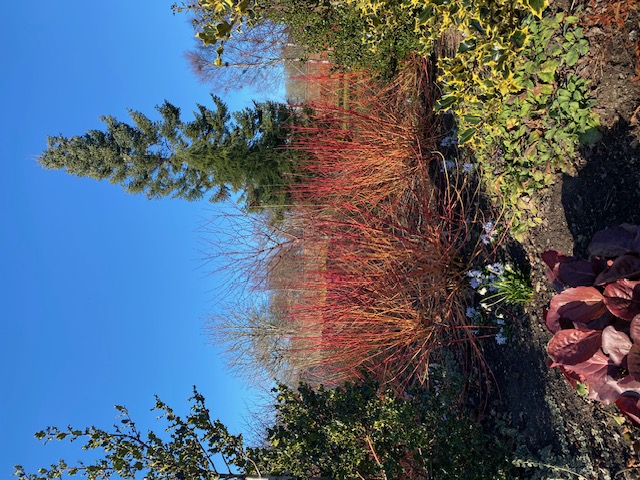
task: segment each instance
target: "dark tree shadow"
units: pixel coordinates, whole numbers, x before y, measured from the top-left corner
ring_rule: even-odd
[[[584,163],[576,176],[563,175],[562,199],[568,226],[574,240],[574,255],[586,258],[588,245],[594,233],[608,227],[625,223],[640,224],[640,147],[627,122],[621,120],[612,127],[604,131],[602,140],[594,146],[582,149]]]

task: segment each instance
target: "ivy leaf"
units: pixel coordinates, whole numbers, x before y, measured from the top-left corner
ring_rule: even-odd
[[[599,128],[595,127],[591,127],[579,135],[579,140],[580,144],[586,146],[590,145],[594,145],[600,141],[603,136]]]
[[[546,83],[553,83],[555,77],[555,73],[559,65],[559,61],[555,60],[549,60],[545,62],[540,66],[540,71],[538,72],[538,76],[540,80]]]
[[[572,47],[567,53],[565,57],[566,62],[569,67],[573,66],[578,62],[579,58],[579,54],[576,48]]]

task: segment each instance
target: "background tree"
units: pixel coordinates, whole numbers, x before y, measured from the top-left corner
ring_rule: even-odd
[[[457,393],[447,376],[434,374],[438,388],[413,392],[413,396],[399,398],[369,381],[345,385],[334,390],[314,389],[302,383],[296,390],[280,385],[276,391],[276,424],[267,431],[267,446],[246,449],[242,435],[232,435],[220,421],[211,419],[203,397],[195,389],[190,413],[183,419],[158,398],[154,408],[167,423],[165,433],[141,432],[123,406],[117,406],[121,421],[110,431],[90,427],[83,429],[50,427],[35,436],[46,442],[54,440],[84,441],[83,449],[97,451],[98,457],[89,463],[68,464],[64,460],[31,474],[18,464],[14,475],[21,480],[47,480],[67,475],[80,475],[90,479],[133,478],[184,480],[243,479],[263,475],[270,479],[319,478],[336,480],[357,478],[373,480],[386,479],[469,479],[508,478],[497,474],[506,472],[505,451],[494,438],[485,437],[474,424],[462,416],[456,406]]]
[[[372,48],[366,33],[367,21],[356,9],[341,2],[330,0],[275,0],[271,2],[248,1],[231,3],[220,0],[194,0],[180,6],[174,5],[174,11],[187,11],[191,16],[193,27],[202,43],[196,50],[187,54],[195,73],[204,81],[209,81],[226,89],[241,88],[248,85],[265,85],[265,80],[282,77],[281,66],[309,62],[325,62],[330,59],[337,68],[350,70],[367,69],[375,72],[384,77],[390,77],[395,73],[398,62],[416,48],[415,37],[407,22],[397,21],[404,28],[394,28]],[[396,14],[401,17],[408,14],[398,7]]]
[[[271,205],[284,205],[287,201],[286,187],[293,178],[291,174],[295,166],[295,156],[291,150],[284,148],[290,141],[290,127],[296,120],[296,113],[285,105],[270,102],[258,104],[232,115],[219,97],[212,96],[215,108],[210,109],[198,104],[194,121],[186,122],[180,119],[180,109],[166,101],[157,108],[161,118],[156,122],[139,112],[129,111],[133,122],[129,124],[108,116],[102,118],[107,130],[91,130],[82,136],[53,136],[48,138],[48,148],[37,158],[40,165],[49,169],[65,169],[68,173],[121,184],[129,193],[144,193],[149,199],[167,196],[195,201],[210,193],[210,201],[224,200],[233,192],[242,191],[242,199],[249,210]]]
[[[224,43],[224,60],[220,63],[216,49],[197,40],[194,50],[188,51],[185,55],[193,72],[201,82],[209,84],[217,91],[229,92],[250,85],[256,90],[274,92],[282,85],[284,77],[284,64],[303,61],[301,51],[292,42],[283,24],[267,21],[246,30],[242,34]]]

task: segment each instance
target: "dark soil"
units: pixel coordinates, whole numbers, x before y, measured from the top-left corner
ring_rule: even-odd
[[[621,426],[614,417],[619,414],[614,406],[605,406],[578,395],[557,369],[547,368],[546,345],[551,336],[544,325],[543,312],[554,293],[545,278],[545,267],[539,256],[547,248],[586,258],[586,249],[593,234],[601,229],[623,223],[640,224],[640,80],[634,80],[638,60],[634,54],[635,41],[640,33],[640,8],[624,19],[624,28],[613,29],[593,23],[585,28],[592,45],[593,54],[584,65],[582,73],[590,79],[603,129],[602,142],[583,150],[574,175],[562,175],[542,203],[544,224],[530,233],[521,246],[512,248],[512,255],[523,258],[526,268],[531,268],[535,295],[534,300],[524,313],[513,322],[512,336],[505,347],[488,346],[486,356],[496,381],[487,409],[487,416],[522,458],[532,460],[538,467],[522,471],[525,478],[640,479],[640,462],[636,440],[640,441],[640,430],[625,422]]]

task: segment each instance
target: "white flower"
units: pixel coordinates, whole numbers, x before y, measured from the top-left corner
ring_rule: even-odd
[[[486,303],[481,301],[480,306],[483,310],[488,311],[490,310],[490,306]]]
[[[503,275],[505,270],[505,266],[501,263],[500,262],[496,262],[487,266],[487,270],[494,274],[495,276],[499,277]]]
[[[478,293],[481,295],[485,295],[487,292],[487,287],[485,287],[483,286],[482,288],[478,289]]]

